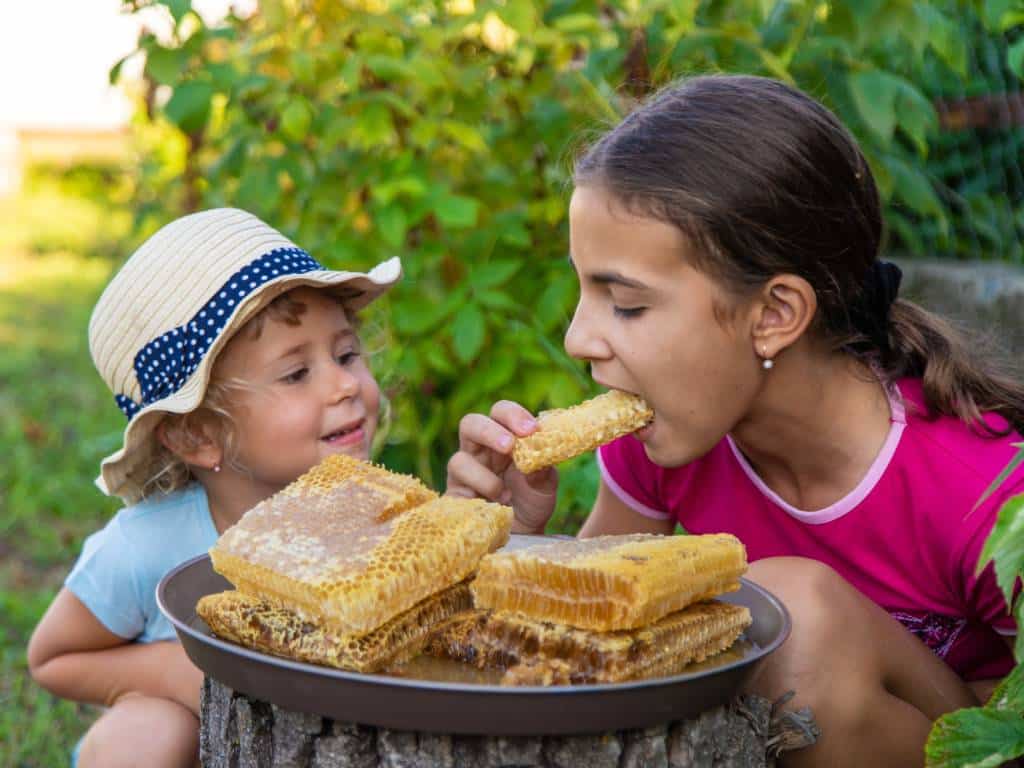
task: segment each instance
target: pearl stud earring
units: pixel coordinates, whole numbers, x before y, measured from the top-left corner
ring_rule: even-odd
[[[770,357],[768,357],[767,347],[766,345],[762,347],[763,360],[762,361],[762,366],[764,370],[769,370],[773,368],[774,362]]]
[[[218,462],[211,470],[215,473],[219,473],[221,470],[221,466]]]

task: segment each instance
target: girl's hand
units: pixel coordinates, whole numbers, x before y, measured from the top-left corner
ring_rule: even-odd
[[[558,477],[556,468],[551,467],[526,475],[516,469],[511,458],[515,437],[526,437],[537,429],[537,422],[527,410],[517,403],[502,400],[493,406],[489,417],[482,414],[468,414],[461,419],[459,430],[459,451],[448,461],[447,494],[466,497],[480,497],[512,506],[515,514],[513,533],[541,533],[553,513],[557,495]]]

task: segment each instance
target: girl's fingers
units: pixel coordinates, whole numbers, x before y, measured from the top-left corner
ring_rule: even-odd
[[[537,421],[530,412],[521,405],[513,401],[501,400],[493,405],[491,411],[491,418],[504,426],[517,436],[524,437],[535,431],[537,427]]]
[[[472,413],[465,416],[460,420],[459,431],[460,450],[481,458],[492,451],[506,456],[510,455],[515,437],[511,432],[496,421],[481,414]]]
[[[493,501],[501,499],[506,491],[505,483],[501,478],[482,464],[478,458],[464,451],[459,451],[449,460],[448,467],[447,492],[453,495],[471,497],[481,497]]]

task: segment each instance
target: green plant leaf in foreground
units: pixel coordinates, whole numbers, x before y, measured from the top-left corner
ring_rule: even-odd
[[[972,510],[978,508],[990,495],[996,491],[1024,460],[1024,443],[1014,443],[1014,447],[1018,448],[1018,453],[1009,461],[1007,465],[993,481],[975,504]]]
[[[1013,590],[1016,579],[1024,570],[1024,494],[1012,498],[1001,507],[995,524],[982,550],[977,566],[978,573],[982,570],[990,560],[995,559],[995,570],[997,581],[1004,595],[1008,606],[1012,604]]]
[[[993,768],[1024,753],[1024,719],[1016,712],[1004,709],[968,708],[947,714],[937,720],[932,729],[926,747],[926,767],[931,768]]]
[[[1024,716],[1024,666],[1017,665],[1005,679],[994,690],[985,708],[1003,711],[1011,711]]]

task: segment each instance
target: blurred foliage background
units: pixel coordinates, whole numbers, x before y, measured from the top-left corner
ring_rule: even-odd
[[[254,17],[206,28],[185,1],[165,3],[176,22],[172,39],[141,38],[147,84],[139,128],[160,151],[141,166],[137,215],[143,232],[197,206],[237,205],[262,216],[332,267],[365,267],[394,254],[402,256],[407,275],[384,308],[377,369],[396,407],[381,459],[439,485],[462,415],[511,397],[533,410],[576,402],[594,389],[585,370],[562,352],[561,338],[575,304],[575,278],[566,265],[566,212],[572,156],[583,142],[620,119],[648,92],[682,75],[719,71],[761,74],[793,82],[833,108],[861,140],[886,202],[889,252],[1024,261],[1024,195],[1020,167],[1024,11],[1011,0],[937,3],[871,0],[837,3],[760,0],[587,2],[369,0],[358,2],[267,0]],[[591,461],[567,468],[556,527],[573,528],[591,502],[597,476]],[[1016,121],[987,113],[992,99],[996,112],[1015,100]]]
[[[1024,261],[1024,186],[1020,162],[1024,133],[1024,7],[1019,0],[711,0],[504,0],[262,0],[255,15],[206,26],[187,0],[124,0],[125,13],[163,11],[171,34],[144,33],[134,56],[144,60],[144,82],[123,84],[137,93],[132,159],[116,166],[32,169],[19,199],[0,202],[0,327],[6,351],[0,360],[0,427],[10,451],[0,468],[0,605],[5,615],[0,686],[0,765],[59,765],[89,719],[82,709],[39,692],[24,677],[24,643],[87,535],[118,507],[91,488],[98,461],[118,444],[123,418],[92,368],[84,338],[89,312],[106,279],[140,241],[165,222],[191,210],[228,204],[252,210],[333,268],[364,268],[393,255],[402,256],[406,278],[366,316],[373,365],[393,404],[378,458],[441,488],[461,415],[510,397],[535,410],[573,403],[595,392],[586,368],[566,357],[561,340],[576,301],[575,277],[567,264],[566,215],[572,157],[581,145],[615,122],[655,88],[681,76],[722,71],[768,75],[796,84],[831,107],[858,137],[876,175],[886,205],[886,251],[898,256]],[[598,478],[592,459],[582,458],[562,468],[561,497],[550,531],[574,532],[590,507]]]

